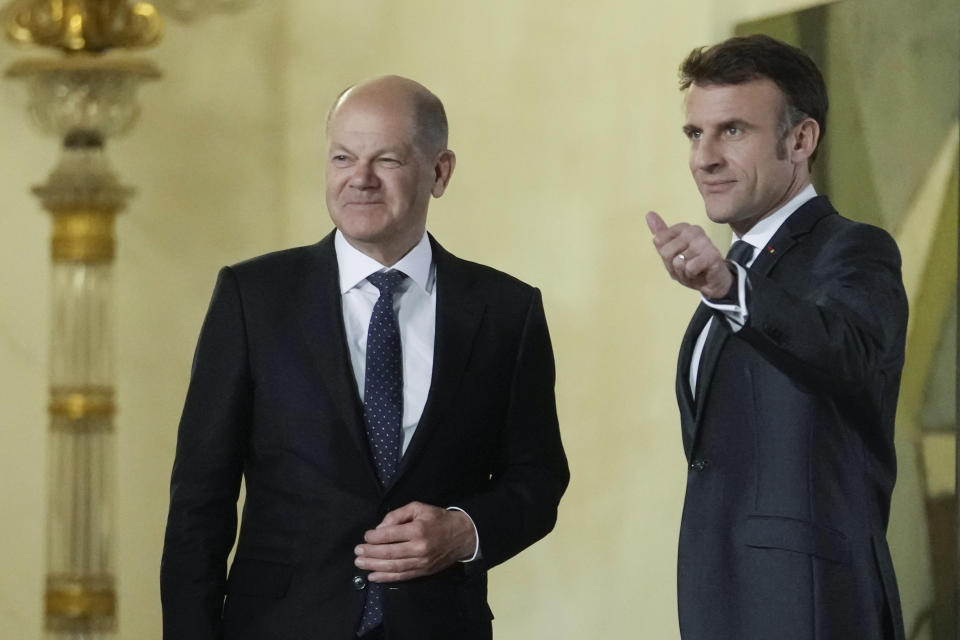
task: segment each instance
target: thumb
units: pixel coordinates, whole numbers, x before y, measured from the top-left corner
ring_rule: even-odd
[[[652,234],[655,235],[663,230],[667,229],[667,225],[661,217],[655,211],[651,211],[646,214],[645,219]]]

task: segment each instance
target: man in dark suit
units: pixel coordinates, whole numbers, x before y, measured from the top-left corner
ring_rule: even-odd
[[[492,616],[486,601],[486,572],[550,532],[569,474],[558,430],[554,396],[554,363],[539,291],[501,272],[453,257],[425,233],[428,200],[443,195],[455,165],[442,103],[424,87],[407,79],[386,76],[346,90],[328,116],[327,206],[337,230],[315,245],[273,253],[222,269],[200,337],[179,432],[161,574],[164,638],[171,640],[278,640],[378,638],[405,640],[490,638]],[[236,504],[242,477],[247,493],[235,558],[226,578],[226,560],[236,533]]]
[[[896,469],[892,430],[903,360],[907,311],[896,244],[884,230],[843,218],[811,186],[809,168],[826,126],[827,94],[820,71],[802,51],[765,36],[751,36],[692,51],[681,67],[692,173],[711,221],[730,225],[736,239],[726,260],[700,227],[682,223],[668,226],[654,211],[646,217],[668,274],[681,284],[701,293],[702,300],[683,339],[678,363],[677,392],[689,472],[679,541],[678,590],[681,635],[687,640],[871,640],[904,638],[895,576],[885,536]]]

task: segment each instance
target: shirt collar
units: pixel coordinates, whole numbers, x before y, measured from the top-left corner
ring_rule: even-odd
[[[426,231],[418,243],[394,265],[384,265],[353,247],[337,229],[334,240],[336,257],[338,265],[340,290],[342,295],[366,280],[367,276],[385,269],[394,269],[402,271],[416,284],[429,293],[433,285],[431,274],[433,262],[432,257],[432,248]]]
[[[755,248],[762,248],[766,246],[785,221],[807,201],[818,196],[812,184],[808,184],[804,189],[774,213],[760,220],[746,233],[740,238],[734,233],[731,243],[739,239],[747,242]]]

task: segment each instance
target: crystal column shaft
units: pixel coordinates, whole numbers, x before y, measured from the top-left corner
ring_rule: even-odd
[[[50,441],[48,463],[46,626],[48,639],[97,640],[111,636],[116,624],[116,595],[113,558],[115,464],[114,435],[114,352],[112,264],[114,212],[86,208],[54,211],[54,231],[52,241],[53,266],[52,335],[50,358]]]

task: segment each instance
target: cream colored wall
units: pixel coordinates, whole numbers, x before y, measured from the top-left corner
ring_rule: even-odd
[[[735,22],[810,2],[690,0],[664,5],[616,0],[589,3],[492,0],[484,3],[272,0],[242,14],[169,29],[165,43],[146,54],[164,68],[166,78],[143,90],[144,115],[132,135],[109,149],[123,179],[141,190],[121,222],[117,276],[120,415],[118,419],[118,550],[122,638],[159,638],[158,568],[175,431],[197,333],[218,266],[270,249],[312,242],[331,229],[322,204],[321,132],[326,107],[344,85],[379,73],[399,73],[419,79],[446,100],[458,165],[449,191],[431,208],[430,228],[447,248],[462,256],[496,266],[541,287],[555,344],[560,418],[573,476],[554,534],[490,574],[497,638],[676,638],[675,553],[685,473],[673,393],[675,352],[696,297],[669,282],[650,244],[642,214],[654,207],[670,221],[702,219],[702,205],[687,174],[675,69],[690,48],[724,37]],[[7,201],[0,220],[0,424],[0,502],[18,525],[0,527],[0,637],[33,637],[41,624],[46,319],[48,306],[47,221],[25,186],[41,181],[56,159],[55,143],[27,128],[20,89],[7,82],[0,94],[0,118],[7,143],[0,147],[0,187]],[[0,44],[0,65],[24,54]]]
[[[0,91],[0,122],[3,130],[0,148],[0,188],[3,194],[3,204],[0,208],[0,434],[0,500],[4,513],[4,523],[0,528],[0,561],[7,569],[0,578],[0,637],[16,638],[23,630],[38,630],[42,594],[43,524],[41,499],[44,486],[44,451],[46,431],[46,374],[45,357],[48,334],[49,266],[47,237],[49,225],[25,186],[41,181],[51,167],[57,153],[55,147],[45,143],[27,125],[20,95],[5,86]],[[5,67],[13,60],[14,51],[5,46],[0,49],[0,67]]]
[[[158,576],[176,431],[196,339],[219,267],[277,248],[283,241],[279,232],[283,197],[280,107],[276,99],[278,70],[283,66],[274,41],[281,24],[281,8],[268,2],[254,12],[210,20],[187,28],[172,23],[162,44],[150,55],[164,70],[165,80],[143,90],[144,114],[134,134],[116,145],[116,165],[141,192],[119,224],[120,248],[118,257],[119,385],[118,473],[120,477],[118,547],[120,594],[120,638],[160,638]]]

